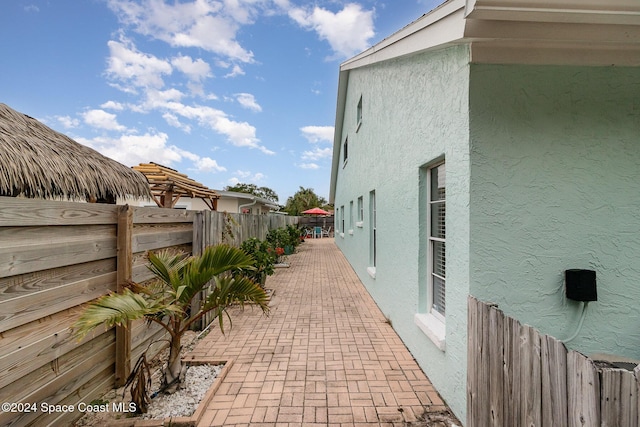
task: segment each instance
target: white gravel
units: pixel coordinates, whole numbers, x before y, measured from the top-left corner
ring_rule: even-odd
[[[147,412],[143,417],[145,419],[159,419],[173,417],[187,417],[192,415],[195,411],[198,405],[222,369],[224,365],[193,365],[188,368],[183,386],[183,388],[171,394],[159,394],[152,399]]]

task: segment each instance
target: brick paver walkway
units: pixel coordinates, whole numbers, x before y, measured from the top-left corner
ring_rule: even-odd
[[[214,356],[221,360],[234,359],[233,365],[209,406],[201,424],[205,426],[401,426],[427,411],[447,410],[438,394],[369,295],[331,238],[309,240],[299,246],[296,253],[287,258],[291,268],[281,268],[268,278],[266,287],[274,291],[269,318],[262,316],[259,309],[232,310],[233,328],[223,336],[217,327],[199,343],[194,352],[200,355]]]

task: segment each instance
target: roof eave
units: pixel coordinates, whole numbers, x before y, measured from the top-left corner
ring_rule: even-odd
[[[339,74],[338,89],[338,96],[336,110],[336,119],[334,128],[333,151],[330,187],[329,199],[329,203],[332,204],[335,202],[335,189],[337,178],[339,163],[339,158],[343,125],[344,113],[349,74],[349,70],[341,70]]]
[[[344,71],[402,56],[446,45],[460,39],[464,36],[464,26],[465,0],[451,0],[419,18],[410,24],[368,49],[341,64],[340,70]]]

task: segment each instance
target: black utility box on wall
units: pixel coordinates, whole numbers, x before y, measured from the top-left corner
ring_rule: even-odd
[[[573,300],[580,301],[597,301],[596,276],[596,272],[592,270],[573,269],[565,270],[565,279],[566,297]]]

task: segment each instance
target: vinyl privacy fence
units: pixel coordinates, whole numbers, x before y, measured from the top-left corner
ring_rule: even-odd
[[[142,321],[135,322],[128,328],[98,329],[80,342],[73,336],[69,328],[80,314],[83,305],[110,291],[117,291],[130,280],[141,282],[152,277],[146,266],[146,251],[168,248],[192,253],[194,237],[198,248],[222,242],[224,229],[228,240],[236,244],[249,237],[263,238],[268,230],[296,222],[296,217],[198,212],[181,210],[35,200],[0,197],[0,402],[29,403],[33,406],[16,405],[13,411],[0,411],[0,425],[65,425],[82,414],[75,412],[42,413],[42,405],[73,405],[89,402],[125,379],[133,362],[145,351],[151,357],[161,350],[163,333],[157,325],[149,327]]]
[[[467,395],[467,427],[510,426],[574,427],[605,426],[636,427],[640,425],[638,408],[640,404],[639,384],[640,380],[640,370],[637,366],[635,371],[597,367],[594,361],[575,351],[568,351],[562,342],[550,336],[541,334],[533,328],[504,315],[495,305],[484,303],[470,296],[468,303],[468,364]]]

